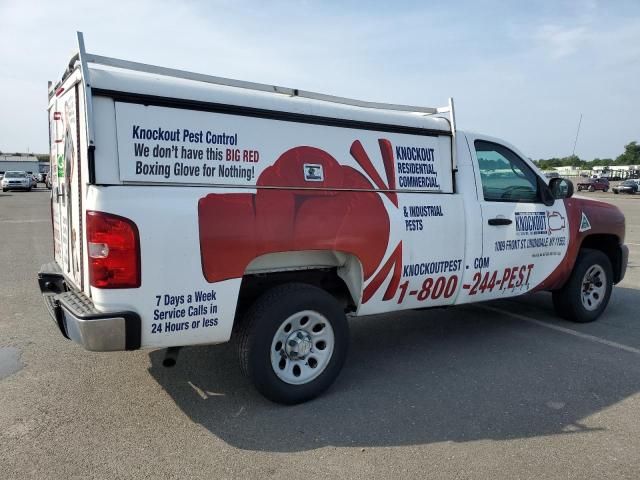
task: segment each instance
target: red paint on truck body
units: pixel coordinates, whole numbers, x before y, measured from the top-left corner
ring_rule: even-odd
[[[282,154],[274,164],[264,170],[258,179],[256,193],[210,194],[198,201],[199,234],[203,273],[208,282],[213,282],[242,277],[248,265],[254,258],[270,253],[315,250],[328,250],[355,255],[361,263],[365,281],[372,276],[384,259],[388,246],[390,230],[390,219],[380,195],[384,194],[397,206],[396,192],[377,192],[376,187],[387,190],[395,187],[392,150],[388,140],[379,141],[387,178],[387,184],[380,178],[359,141],[353,143],[351,153],[376,185],[355,169],[340,164],[325,151],[312,147],[304,146],[293,148]],[[399,278],[402,250],[399,242],[383,270],[376,276],[363,301],[367,301],[380,286],[393,268],[393,277],[390,288],[395,291]],[[324,180],[311,183],[304,178],[304,164],[322,164]],[[387,290],[385,297],[393,298]]]
[[[603,202],[574,197],[564,200],[567,213],[569,230],[569,242],[565,256],[558,266],[549,276],[532,290],[535,291],[559,289],[566,283],[573,269],[582,243],[587,236],[598,234],[605,234],[617,236],[620,245],[624,242],[625,232],[625,219],[621,211],[613,205]],[[589,221],[591,228],[580,233],[580,228],[583,211]]]

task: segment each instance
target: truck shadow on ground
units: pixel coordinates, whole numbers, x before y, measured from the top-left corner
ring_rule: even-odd
[[[473,307],[408,312],[353,320],[351,350],[343,372],[329,391],[314,401],[291,407],[276,405],[262,398],[240,373],[234,345],[184,348],[174,369],[161,367],[164,351],[152,351],[150,373],[191,419],[231,445],[241,449],[282,452],[302,451],[330,445],[363,447],[408,445],[447,441],[462,442],[483,439],[499,440],[559,434],[574,435],[589,429],[582,423],[587,417],[636,393],[640,386],[640,369],[634,355]],[[543,314],[552,315],[550,297],[539,294],[535,301]],[[638,295],[636,290],[619,288],[629,294]]]

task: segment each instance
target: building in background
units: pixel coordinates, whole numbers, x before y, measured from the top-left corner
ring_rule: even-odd
[[[29,173],[37,175],[37,174],[48,173],[49,169],[49,162],[39,162],[37,155],[18,155],[0,154],[0,174],[4,174],[5,171],[13,171],[11,170],[25,171]]]
[[[640,166],[636,165],[613,165],[609,166],[596,166],[592,167],[592,176],[597,177],[605,177],[611,180],[622,180],[630,178],[640,178]]]
[[[581,167],[569,166],[562,166],[558,167],[554,167],[554,171],[558,172],[559,176],[565,177],[572,176],[576,176],[580,175],[581,171]]]

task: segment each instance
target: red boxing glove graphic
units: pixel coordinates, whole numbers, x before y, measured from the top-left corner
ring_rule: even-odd
[[[353,168],[341,165],[325,151],[304,145],[283,153],[274,164],[263,171],[257,181],[257,187],[282,187],[278,188],[259,188],[255,194],[210,194],[200,200],[198,206],[201,256],[204,276],[210,282],[242,277],[248,264],[256,257],[269,253],[311,250],[333,250],[355,255],[361,262],[365,279],[371,277],[382,261],[388,245],[390,226],[389,216],[379,194],[372,190],[376,189],[367,178]],[[386,140],[379,140],[389,185],[385,185],[358,141],[352,145],[351,152],[378,188],[395,188],[391,144]],[[377,286],[371,287],[365,292],[367,299],[376,291],[393,266],[393,279],[386,292],[385,299],[400,279],[401,245],[399,245],[374,281]],[[304,177],[305,164],[322,165],[323,179],[310,184]],[[397,200],[395,192],[383,192],[396,206]]]

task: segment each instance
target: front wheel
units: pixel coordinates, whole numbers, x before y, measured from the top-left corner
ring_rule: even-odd
[[[554,307],[558,315],[568,320],[579,323],[587,323],[596,320],[602,313],[608,304],[612,290],[613,282],[613,272],[610,260],[604,253],[598,250],[583,249],[578,256],[576,263],[569,279],[562,289],[552,293]]]
[[[291,283],[275,287],[263,294],[252,306],[243,319],[239,334],[239,356],[242,370],[264,396],[275,402],[286,404],[295,404],[309,400],[321,394],[334,382],[342,368],[346,357],[349,339],[349,327],[342,307],[334,297],[322,289],[307,284]]]

